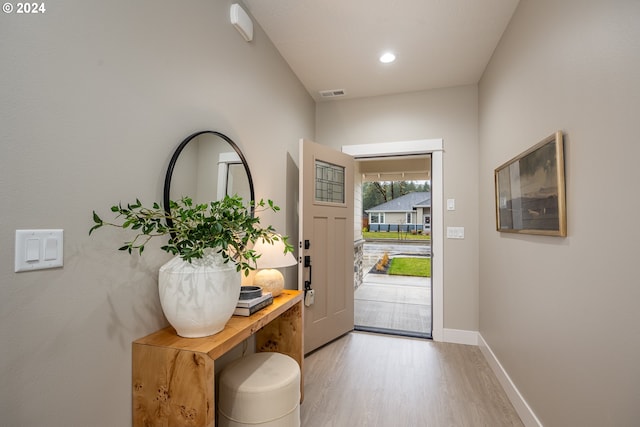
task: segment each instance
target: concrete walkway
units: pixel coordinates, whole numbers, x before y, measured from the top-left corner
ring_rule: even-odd
[[[363,327],[412,332],[423,334],[431,334],[431,278],[424,278],[405,276],[394,276],[383,274],[367,273],[364,278],[364,283],[355,291],[355,325]]]

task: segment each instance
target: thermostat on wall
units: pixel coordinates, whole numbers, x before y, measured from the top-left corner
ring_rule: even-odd
[[[237,4],[232,4],[230,11],[230,21],[234,26],[240,33],[247,42],[251,41],[253,37],[253,24],[251,19],[248,15],[240,5],[236,3]]]

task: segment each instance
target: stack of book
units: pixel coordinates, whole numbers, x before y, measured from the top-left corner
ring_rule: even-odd
[[[253,314],[263,308],[273,303],[273,297],[271,292],[263,292],[262,296],[251,299],[245,300],[239,300],[234,311],[234,315],[245,316],[249,316]]]

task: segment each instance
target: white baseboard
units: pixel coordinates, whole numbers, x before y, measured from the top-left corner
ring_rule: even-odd
[[[523,397],[493,352],[480,333],[476,333],[477,339],[477,344],[485,357],[488,363],[498,379],[519,416],[526,427],[543,427],[541,423]]]
[[[443,342],[459,344],[471,345],[478,346],[478,332],[465,330],[451,329],[443,328]]]

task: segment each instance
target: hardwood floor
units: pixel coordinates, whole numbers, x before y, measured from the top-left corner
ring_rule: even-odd
[[[358,332],[352,332],[309,355],[305,360],[305,398],[301,408],[301,425],[305,427],[405,427],[428,426],[439,427],[462,426],[477,427],[524,426],[481,353],[477,347]]]

